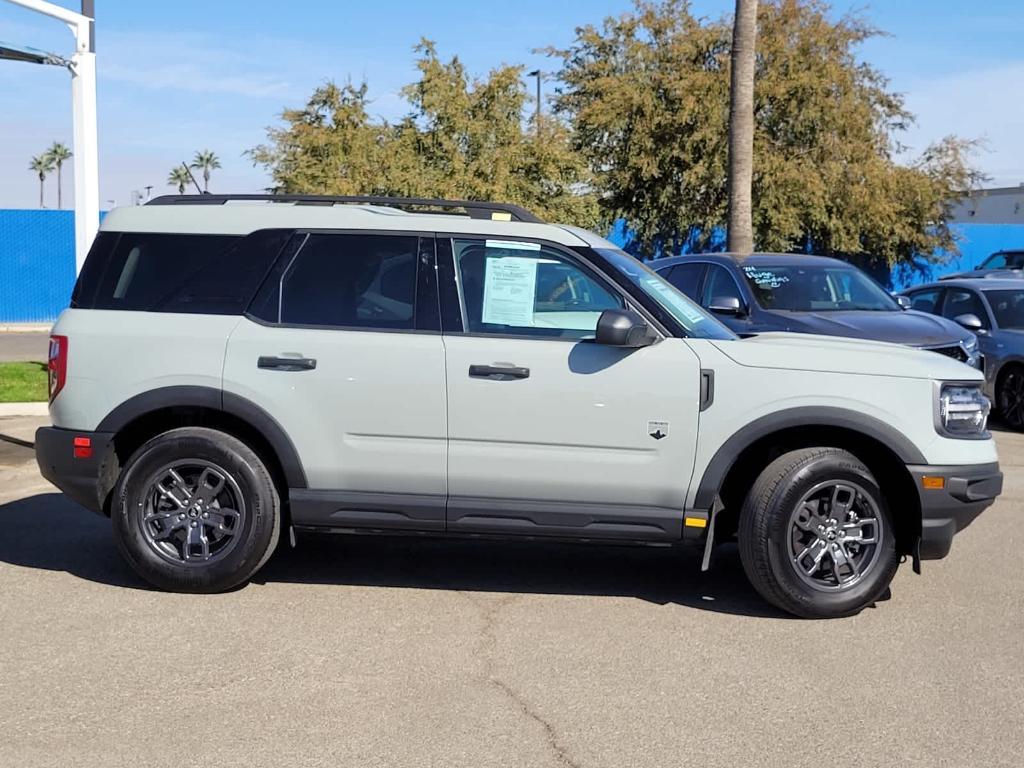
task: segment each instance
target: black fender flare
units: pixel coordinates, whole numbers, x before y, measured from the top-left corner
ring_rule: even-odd
[[[283,471],[289,488],[307,488],[308,484],[303,467],[294,444],[280,423],[264,409],[247,399],[236,394],[211,387],[199,386],[170,386],[144,392],[121,403],[102,420],[95,431],[116,434],[137,419],[150,413],[173,407],[196,407],[223,412],[245,422],[264,436],[275,453]]]
[[[702,510],[710,510],[727,475],[742,452],[757,441],[774,433],[797,427],[835,427],[871,438],[887,446],[906,464],[924,464],[928,463],[917,447],[906,436],[890,425],[872,416],[848,409],[825,406],[807,406],[783,410],[754,420],[739,430],[723,443],[706,467],[699,483],[693,507]]]

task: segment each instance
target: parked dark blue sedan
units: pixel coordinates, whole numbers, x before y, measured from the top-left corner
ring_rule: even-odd
[[[714,313],[735,332],[742,334],[772,331],[800,332],[892,342],[935,351],[960,360],[974,367],[982,367],[977,338],[952,320],[906,309],[864,272],[845,262],[827,257],[760,253],[744,257],[727,254],[689,255],[656,260],[649,265],[686,294]]]

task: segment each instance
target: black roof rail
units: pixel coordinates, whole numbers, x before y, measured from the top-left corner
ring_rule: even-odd
[[[462,209],[471,219],[493,219],[495,213],[507,215],[509,220],[524,222],[543,223],[541,219],[527,209],[512,204],[476,201],[376,196],[338,196],[291,194],[194,194],[190,195],[163,195],[150,200],[146,205],[220,205],[232,201],[260,201],[290,203],[305,205],[364,204],[392,207],[415,212],[436,213],[440,212],[449,213],[454,209]]]

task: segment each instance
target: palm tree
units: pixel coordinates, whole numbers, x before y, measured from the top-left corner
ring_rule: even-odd
[[[179,165],[172,168],[167,179],[167,183],[172,186],[177,186],[179,194],[184,194],[186,187],[191,179],[187,169],[183,165]]]
[[[204,183],[204,192],[208,192],[208,185],[210,176],[212,170],[222,168],[219,159],[211,150],[203,150],[196,153],[191,165],[191,167],[202,171]]]
[[[47,152],[39,156],[33,157],[30,163],[29,169],[37,173],[40,184],[40,199],[39,204],[41,209],[45,207],[44,198],[44,184],[47,174],[53,171],[55,166],[54,160]]]
[[[754,80],[757,25],[757,0],[736,0],[736,8],[731,53],[731,66],[728,171],[728,250],[742,255],[753,252],[752,209],[752,190],[754,123]]]
[[[67,146],[59,142],[55,142],[47,152],[55,165],[58,177],[58,208],[62,208],[62,178],[61,173],[63,163],[72,157],[72,152]]]

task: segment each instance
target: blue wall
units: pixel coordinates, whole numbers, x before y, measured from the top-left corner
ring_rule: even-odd
[[[0,323],[53,321],[68,304],[74,282],[74,218],[72,210],[0,210]],[[955,271],[969,270],[994,251],[1011,248],[1024,248],[1024,225],[1004,224],[954,224],[953,228],[959,237],[960,257],[938,264],[919,263],[916,268],[901,267],[891,275],[891,286],[895,291]],[[623,223],[619,221],[608,236],[619,245],[628,246],[629,234]]]
[[[971,270],[987,257],[998,250],[1017,249],[1024,249],[1024,224],[981,224],[964,223],[950,225],[958,237],[958,247],[960,255],[951,259],[944,259],[935,265],[919,261],[916,267],[901,266],[892,272],[891,282],[893,290],[901,290],[916,284],[930,281],[949,273]],[[946,255],[939,251],[935,256],[942,257]]]
[[[0,210],[0,322],[50,322],[68,305],[75,278],[74,225],[74,213],[67,210]]]

